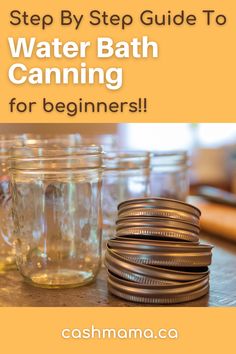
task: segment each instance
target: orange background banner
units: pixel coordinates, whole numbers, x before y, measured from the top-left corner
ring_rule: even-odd
[[[235,353],[235,332],[236,308],[213,308],[209,309],[199,308],[36,308],[2,308],[0,312],[1,322],[0,326],[1,348],[3,352],[10,353],[40,354],[45,353],[71,354],[80,353],[86,354],[95,353],[121,353],[125,354],[136,353],[162,353],[169,354],[178,353],[185,354],[213,353],[217,354],[224,353]],[[60,332],[65,328],[89,328],[92,324],[97,328],[149,328],[155,330],[161,328],[176,328],[179,333],[179,339],[102,339],[63,339]]]
[[[1,33],[0,72],[1,109],[0,122],[54,123],[99,122],[229,122],[236,121],[235,91],[236,73],[235,67],[236,57],[235,34],[236,12],[236,3],[232,0],[219,1],[201,0],[197,1],[182,0],[181,2],[176,0],[144,1],[87,1],[63,0],[51,1],[12,0],[2,2],[0,28]],[[50,41],[57,36],[62,42],[71,41],[87,41],[96,42],[97,37],[110,37],[115,41],[129,41],[133,38],[141,38],[148,35],[149,39],[159,44],[159,58],[135,58],[123,59],[112,58],[96,59],[96,50],[90,47],[87,58],[61,59],[39,59],[34,56],[30,58],[12,58],[7,38],[36,37],[37,41]],[[31,85],[27,83],[20,85],[15,85],[8,80],[8,72],[10,65],[19,62],[25,64],[27,68],[40,67],[80,67],[80,62],[85,60],[87,67],[122,67],[124,71],[123,86],[118,90],[109,90],[103,85],[75,85],[71,84]],[[103,101],[107,102],[136,101],[140,98],[147,97],[147,113],[138,113],[126,112],[122,113],[79,113],[72,117],[63,112],[45,113],[42,108],[42,100],[45,96],[51,102],[79,102],[80,98],[87,101]],[[197,25],[191,26],[186,24],[179,26],[146,26],[138,20],[142,10],[152,10],[154,14],[165,14],[170,10],[173,15],[184,9],[186,15],[193,14],[197,17]],[[12,10],[26,11],[30,16],[34,14],[44,15],[49,14],[53,16],[55,22],[43,31],[40,26],[24,25],[14,26],[10,24],[10,14]],[[89,22],[89,13],[93,10],[105,11],[110,15],[116,14],[120,15],[129,14],[133,17],[133,24],[122,30],[121,25],[106,25],[92,26]],[[84,20],[78,30],[71,26],[60,26],[60,10],[68,10],[77,15],[84,14]],[[38,101],[32,113],[10,113],[9,102],[14,96],[18,102]],[[215,9],[211,27],[206,25],[206,15],[201,14],[204,9]],[[216,14],[224,14],[227,18],[226,24],[220,27],[214,23]]]

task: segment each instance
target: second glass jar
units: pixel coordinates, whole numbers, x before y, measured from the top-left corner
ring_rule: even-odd
[[[189,193],[189,158],[187,152],[183,151],[177,151],[171,152],[152,152],[151,155],[150,183],[150,196],[155,197],[161,197],[185,201]]]
[[[112,151],[111,151],[104,154],[104,170],[102,194],[103,224],[103,254],[105,252],[107,241],[115,235],[117,212],[117,205],[121,202],[128,199],[148,196],[149,190],[149,180],[150,158],[150,154],[147,152]]]

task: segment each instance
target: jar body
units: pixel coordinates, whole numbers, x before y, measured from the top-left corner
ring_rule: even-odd
[[[11,176],[13,195],[13,218],[14,230],[13,234],[16,253],[16,261],[20,272],[27,281],[37,286],[54,288],[73,287],[82,285],[93,280],[98,272],[100,266],[101,250],[101,177],[99,170],[90,170],[72,171],[68,170],[62,174],[58,172],[48,174],[41,172],[24,172],[14,171]]]
[[[103,180],[102,211],[103,209],[103,255],[104,255],[106,248],[107,241],[113,237],[115,237],[116,226],[117,212],[117,207],[119,203],[125,200],[135,198],[144,197],[148,195],[149,187],[149,171],[148,167],[143,169],[119,170],[105,170]]]
[[[159,153],[152,156],[151,161],[150,186],[150,196],[155,197],[160,197],[174,199],[182,201],[186,201],[187,197],[189,193],[189,176],[188,159],[186,153]]]
[[[12,225],[12,220],[10,211],[11,207],[10,180],[6,164],[7,157],[0,156],[0,225],[0,233],[1,231],[0,240],[0,271],[4,271],[9,269],[13,269],[16,267],[15,260],[15,253],[13,248],[7,241],[8,238],[11,231]]]

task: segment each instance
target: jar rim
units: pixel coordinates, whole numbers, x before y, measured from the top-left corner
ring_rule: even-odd
[[[15,159],[20,160],[50,158],[70,157],[75,156],[94,156],[99,155],[103,153],[102,147],[94,144],[89,145],[77,144],[79,145],[49,144],[42,145],[18,146],[13,146],[10,150],[10,161]]]
[[[112,150],[104,153],[104,158],[103,156],[104,163],[104,167],[106,171],[131,170],[133,170],[148,169],[150,166],[150,154],[148,151],[144,151],[118,150]]]
[[[127,150],[126,150],[112,150],[104,152],[104,158],[106,159],[121,158],[119,159],[126,158],[136,158],[140,157],[145,158],[149,158],[150,154],[150,152],[146,151]]]
[[[154,166],[157,164],[160,166],[171,166],[169,165],[178,166],[188,165],[190,164],[189,155],[188,151],[184,150],[179,150],[173,151],[169,150],[171,151],[153,151],[150,153],[150,157],[152,166]]]
[[[91,145],[78,145],[74,146],[50,145],[46,145],[42,147],[24,147],[13,147],[11,150],[10,156],[8,160],[8,170],[13,173],[17,171],[24,174],[35,173],[60,173],[68,171],[75,173],[81,170],[90,169],[98,169],[102,168],[102,160],[103,152],[101,146]]]
[[[154,156],[161,156],[159,157],[166,156],[171,156],[188,157],[188,151],[184,150],[169,150],[157,151],[153,150],[155,151],[151,151],[151,154]]]

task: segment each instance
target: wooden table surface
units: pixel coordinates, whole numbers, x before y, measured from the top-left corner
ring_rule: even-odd
[[[107,289],[106,274],[105,269],[102,269],[96,281],[92,284],[79,288],[60,290],[52,290],[36,288],[25,283],[17,271],[10,271],[0,274],[0,306],[32,306],[36,307],[45,306],[71,307],[112,306],[144,306],[139,304],[124,301],[108,293]],[[210,294],[196,301],[181,304],[177,306],[236,306],[236,244],[231,243],[206,235],[202,235],[201,239],[214,245],[213,256],[213,262],[211,267]]]

